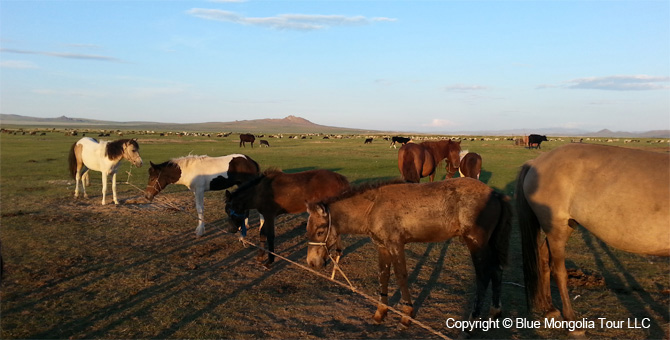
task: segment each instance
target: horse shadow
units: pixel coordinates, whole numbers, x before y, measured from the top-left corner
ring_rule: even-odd
[[[613,291],[620,302],[628,311],[638,319],[648,318],[650,321],[650,337],[655,338],[664,336],[666,331],[647,310],[650,309],[655,313],[662,316],[665,322],[668,322],[670,318],[670,313],[667,307],[655,300],[630,273],[621,262],[615,253],[606,243],[595,237],[580,225],[580,233],[584,242],[591,251],[599,271],[604,277],[606,286]],[[616,271],[611,271],[604,263],[609,260],[614,266]],[[598,247],[602,251],[597,251]]]

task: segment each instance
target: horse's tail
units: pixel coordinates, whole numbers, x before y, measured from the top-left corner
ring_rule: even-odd
[[[77,161],[75,153],[75,148],[77,144],[77,142],[75,142],[70,149],[68,160],[69,166],[69,171],[72,177],[72,178],[76,178],[77,166]]]
[[[417,154],[416,156],[410,149],[405,146],[400,148],[398,155],[398,166],[401,173],[401,177],[407,182],[418,183],[420,182],[420,172],[417,168],[416,161]]]
[[[489,241],[489,245],[493,250],[494,255],[499,265],[504,267],[508,264],[509,243],[512,225],[512,207],[510,203],[510,198],[506,195],[494,191],[491,196],[499,202],[501,209],[497,224]]]
[[[516,187],[516,201],[519,225],[521,233],[523,265],[525,288],[527,304],[529,310],[535,305],[541,304],[543,297],[539,289],[541,280],[539,268],[539,255],[538,248],[541,228],[537,217],[528,202],[523,187],[524,181],[531,167],[530,163],[526,163],[522,167],[517,178]]]

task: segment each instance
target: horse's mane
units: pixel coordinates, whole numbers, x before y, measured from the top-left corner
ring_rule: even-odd
[[[319,203],[327,205],[332,203],[365,193],[365,192],[377,189],[386,186],[396,184],[403,184],[407,182],[400,178],[396,178],[391,180],[379,181],[372,181],[353,186],[339,194],[339,195],[327,198],[320,202]]]
[[[238,186],[236,190],[231,193],[233,198],[240,194],[252,187],[257,186],[263,179],[276,177],[278,175],[284,173],[278,168],[274,167],[270,167],[264,171],[261,175],[257,177]]]
[[[189,153],[189,155],[172,159],[167,162],[171,163],[176,164],[184,167],[194,162],[200,161],[207,158],[211,158],[209,156],[205,155],[190,155]]]
[[[111,142],[108,142],[106,146],[105,155],[110,159],[115,159],[123,156],[124,145],[129,142],[134,146],[139,149],[139,146],[136,140],[132,139],[122,139]]]

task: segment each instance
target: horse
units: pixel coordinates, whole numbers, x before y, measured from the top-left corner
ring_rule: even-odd
[[[363,186],[346,192],[342,195],[319,202],[309,204],[307,210],[309,214],[307,229],[308,246],[307,263],[313,268],[322,267],[332,247],[336,245],[341,234],[353,234],[368,235],[377,246],[379,264],[380,302],[373,318],[375,322],[381,323],[387,314],[388,294],[388,283],[392,264],[404,303],[401,324],[408,327],[414,314],[409,289],[404,247],[406,243],[421,242],[443,242],[459,235],[469,249],[476,273],[476,296],[469,319],[479,318],[488,284],[492,283],[492,302],[491,312],[496,319],[501,313],[501,295],[503,267],[507,262],[512,212],[508,197],[495,191],[482,182],[469,178],[455,178],[437,182],[416,184],[397,181]],[[403,197],[404,204],[397,204],[397,197]]]
[[[366,138],[364,142],[364,144],[371,144],[373,142],[373,138]]]
[[[247,142],[251,143],[251,147],[253,148],[253,144],[255,140],[255,136],[252,134],[240,134],[240,147],[246,147],[245,143]]]
[[[226,201],[225,210],[229,217],[230,232],[235,232],[239,229],[243,230],[243,222],[249,209],[256,209],[265,220],[260,229],[260,240],[265,249],[265,242],[269,251],[274,252],[275,224],[275,218],[283,213],[298,214],[306,211],[305,203],[323,200],[328,197],[334,196],[349,188],[349,183],[346,177],[329,170],[319,169],[289,174],[276,169],[268,169],[259,177],[239,187],[232,193],[226,190]],[[268,258],[264,266],[269,267],[274,261],[274,255],[268,253]],[[257,258],[259,262],[263,261],[265,252],[260,249]]]
[[[108,141],[101,141],[85,136],[71,146],[69,154],[69,168],[71,176],[76,180],[74,197],[79,198],[79,192],[80,182],[82,182],[83,197],[88,198],[86,191],[86,182],[88,182],[88,169],[102,172],[102,205],[106,205],[107,176],[112,174],[112,186],[113,200],[115,204],[119,204],[116,188],[116,176],[120,163],[124,158],[139,168],[143,163],[139,151],[139,145],[136,139],[122,139],[110,142]]]
[[[411,139],[411,138],[397,136],[393,136],[395,137],[392,137],[390,147],[396,148],[396,143],[402,143],[400,144],[405,145],[412,140]]]
[[[437,166],[443,159],[447,158],[447,163],[446,168],[447,174],[446,178],[452,178],[460,165],[459,153],[461,149],[460,142],[456,142],[450,140],[432,141],[427,141],[419,144],[409,143],[401,147],[398,153],[398,167],[403,178],[408,182],[419,183],[421,178],[430,176],[430,182],[434,181],[435,173]]]
[[[460,152],[460,157],[461,161],[460,162],[459,171],[460,177],[468,177],[476,179],[479,179],[481,171],[482,163],[482,159],[480,155],[476,153],[472,153],[465,150]]]
[[[261,148],[263,146],[270,147],[269,142],[266,140],[260,140],[260,144]]]
[[[616,248],[633,253],[661,256],[670,256],[670,192],[670,155],[661,153],[610,146],[590,144],[567,144],[539,156],[523,165],[517,178],[516,189],[518,215],[522,239],[523,266],[528,309],[535,307],[542,310],[548,318],[559,317],[561,313],[552,305],[549,275],[553,276],[561,297],[564,319],[568,321],[577,320],[568,294],[567,283],[568,277],[565,266],[565,247],[570,235],[577,226],[581,225],[606,243]],[[545,240],[541,240],[541,230],[546,235]],[[575,335],[583,335],[583,330],[577,330]]]
[[[209,191],[223,190],[235,185],[239,185],[258,177],[260,170],[258,163],[246,155],[237,154],[218,157],[191,155],[179,158],[175,158],[160,164],[150,163],[149,178],[145,193],[145,198],[150,201],[162,190],[168,185],[173,183],[184,185],[195,194],[195,203],[199,222],[195,231],[197,236],[201,236],[205,233],[204,214],[204,192]]]

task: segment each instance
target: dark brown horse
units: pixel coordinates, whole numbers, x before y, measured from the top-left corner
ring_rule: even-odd
[[[408,287],[404,247],[407,242],[441,242],[459,236],[465,243],[470,251],[476,274],[477,292],[471,318],[480,318],[484,298],[489,282],[492,281],[493,317],[499,316],[501,306],[502,266],[506,264],[511,223],[511,208],[508,197],[494,191],[482,182],[469,178],[456,178],[438,182],[417,184],[393,182],[385,184],[352,189],[341,196],[308,205],[309,218],[307,226],[307,236],[309,240],[307,263],[313,267],[322,267],[331,248],[338,243],[338,236],[344,234],[357,234],[368,235],[378,247],[379,259],[380,301],[385,305],[379,304],[374,317],[375,322],[381,322],[387,314],[388,294],[388,282],[392,265],[405,305],[402,311],[412,318],[414,313]],[[406,316],[400,322],[406,326],[411,322]],[[405,203],[398,204],[397,197],[402,197]]]
[[[245,143],[247,142],[251,143],[251,147],[253,148],[253,144],[255,141],[255,136],[252,134],[240,134],[240,147],[246,147]]]
[[[611,246],[634,253],[662,256],[670,256],[670,160],[668,154],[617,147],[585,144],[567,144],[537,157],[524,165],[519,173],[516,190],[518,215],[522,239],[523,265],[527,299],[529,307],[538,307],[549,318],[557,317],[561,314],[552,304],[550,284],[550,276],[554,278],[561,297],[564,319],[568,321],[577,320],[568,293],[567,283],[568,277],[565,265],[565,247],[572,230],[580,225]],[[582,335],[583,330],[577,330],[575,335]],[[547,236],[541,239],[541,231]]]
[[[434,181],[436,169],[439,163],[446,158],[446,169],[447,173],[446,178],[451,178],[459,168],[460,160],[459,155],[460,149],[460,141],[456,142],[450,140],[432,141],[427,141],[419,144],[409,143],[401,147],[398,153],[398,166],[404,180],[408,182],[419,183],[421,178],[430,176],[430,182]]]
[[[482,159],[480,155],[476,153],[471,153],[466,150],[461,152],[462,155],[459,168],[460,177],[468,177],[476,179],[479,179],[481,171],[482,163]]]
[[[306,212],[306,202],[315,202],[336,195],[349,188],[349,183],[346,177],[331,171],[322,169],[312,170],[290,174],[274,169],[265,171],[260,177],[241,186],[232,193],[226,191],[226,203],[225,210],[228,215],[231,226],[230,232],[235,232],[240,228],[244,228],[244,220],[249,209],[256,209],[265,220],[260,229],[260,238],[263,248],[267,242],[267,250],[274,252],[275,224],[275,217],[285,213],[294,214]],[[274,260],[274,255],[269,254],[266,266],[270,265]],[[260,250],[258,256],[259,261],[263,260],[265,252]]]

